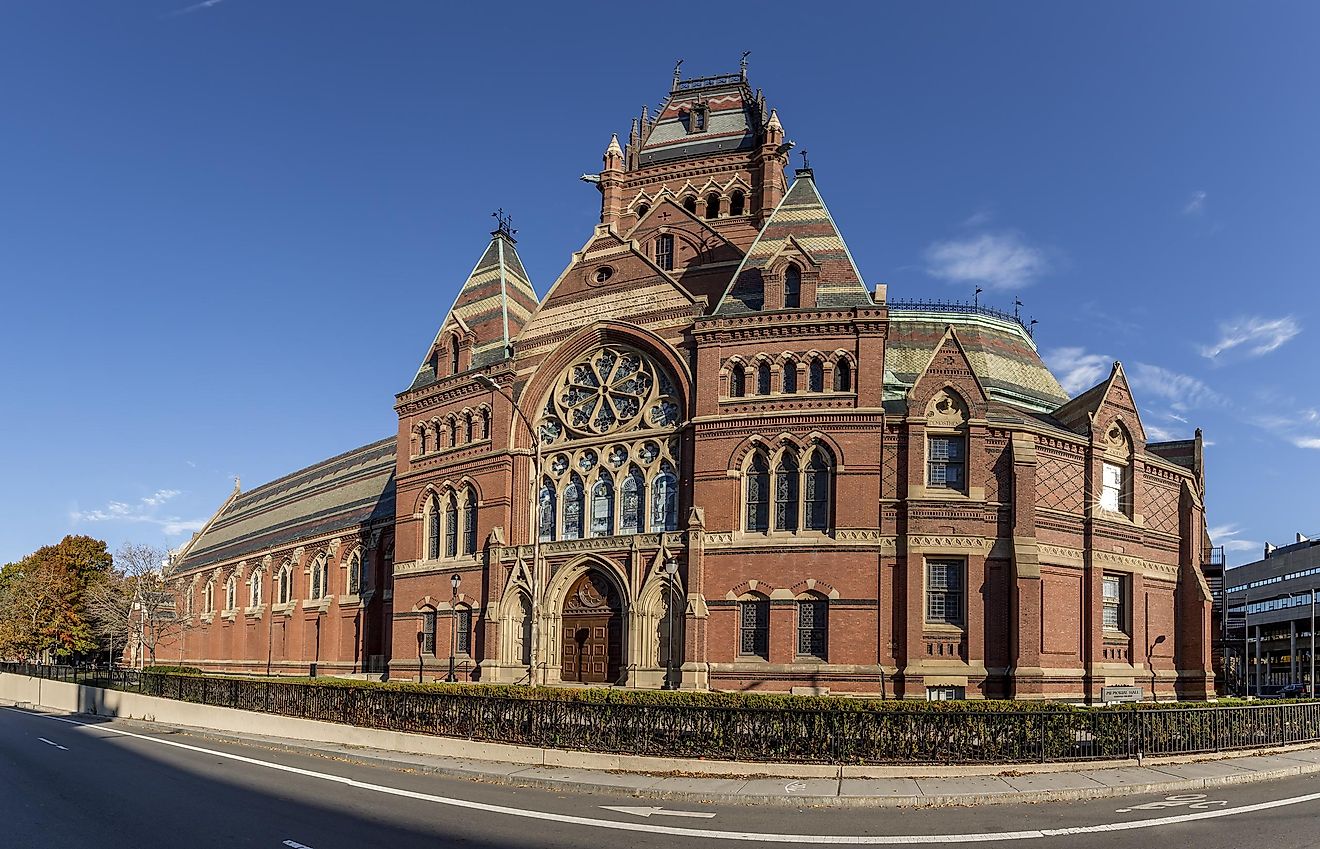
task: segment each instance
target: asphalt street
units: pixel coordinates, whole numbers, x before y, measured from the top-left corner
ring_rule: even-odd
[[[1320,848],[1320,777],[1305,777],[1174,796],[1138,796],[1065,803],[909,810],[732,806],[631,798],[625,794],[556,792],[404,771],[193,735],[154,724],[44,715],[0,707],[0,846],[12,849],[35,847],[253,847],[327,849],[370,847],[593,847],[626,843],[629,848],[818,845],[933,845],[939,843],[1081,849],[1160,846],[1223,849],[1256,846],[1286,849]]]

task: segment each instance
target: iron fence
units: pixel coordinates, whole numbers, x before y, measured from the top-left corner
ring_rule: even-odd
[[[153,673],[126,669],[4,663],[0,671],[111,688],[188,702],[380,729],[528,746],[678,758],[842,764],[909,764],[1012,763],[1122,759],[1158,755],[1213,753],[1320,741],[1320,701],[1225,706],[990,710],[905,708],[894,704],[877,707],[841,700],[838,709],[794,709],[569,701],[384,688],[295,683],[270,680]]]

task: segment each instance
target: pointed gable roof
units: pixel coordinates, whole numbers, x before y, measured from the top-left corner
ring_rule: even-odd
[[[811,169],[798,169],[794,182],[753,243],[715,311],[724,315],[757,311],[763,290],[762,271],[790,243],[803,252],[821,269],[817,288],[817,304],[822,307],[868,306],[873,303],[849,250],[819,192]]]
[[[508,357],[509,346],[538,306],[539,300],[518,255],[511,231],[502,226],[493,232],[489,245],[464,283],[419,368],[410,389],[414,389],[435,381],[433,354],[442,345],[445,334],[456,329],[463,336],[472,337],[472,368],[478,368]]]
[[[1087,433],[1103,408],[1109,407],[1117,411],[1124,418],[1134,440],[1143,444],[1146,440],[1143,426],[1121,363],[1115,361],[1108,378],[1055,410],[1051,416],[1069,430],[1079,433]]]

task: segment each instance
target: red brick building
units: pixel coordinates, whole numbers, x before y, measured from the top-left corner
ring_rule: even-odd
[[[884,286],[866,286],[808,168],[786,178],[789,148],[780,119],[742,74],[675,80],[664,106],[635,120],[625,145],[610,139],[599,175],[601,220],[542,299],[537,297],[506,225],[496,231],[437,332],[412,383],[397,397],[398,435],[232,498],[178,557],[175,569],[194,623],[179,656],[214,668],[351,673],[385,670],[394,678],[447,676],[451,649],[460,680],[878,693],[906,698],[985,697],[1096,699],[1105,684],[1135,684],[1166,697],[1208,694],[1210,598],[1201,568],[1204,517],[1201,442],[1149,443],[1120,365],[1101,384],[1071,400],[1041,362],[1030,334],[1015,317],[986,309],[888,301]]]

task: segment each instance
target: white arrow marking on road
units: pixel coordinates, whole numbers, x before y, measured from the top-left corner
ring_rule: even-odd
[[[603,809],[640,816],[648,818],[653,815],[696,818],[714,818],[716,813],[672,810],[666,810],[660,807],[654,807],[638,806],[634,807],[624,806],[597,806]]]
[[[38,739],[43,742],[51,746],[53,746],[59,749],[67,751],[67,748],[50,740],[43,737],[39,737]]]
[[[282,845],[290,847],[290,849],[312,849],[312,847],[300,843],[291,839],[283,841]]]
[[[344,786],[463,809],[557,823],[612,830],[731,841],[792,844],[873,845],[896,845],[903,846],[951,843],[986,843],[1146,829],[1210,820],[1320,801],[1320,792],[1230,808],[1126,822],[1103,823],[1085,826],[993,832],[902,835],[816,835],[729,831],[612,821],[491,804],[380,785],[345,777],[125,731],[107,726],[41,714],[34,714],[3,707],[32,717],[51,720],[278,771],[322,780]]]

